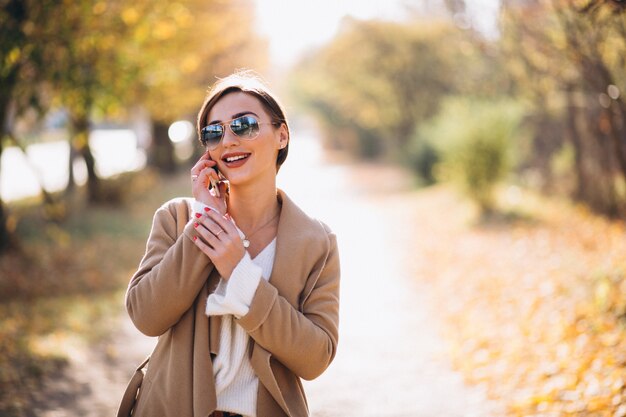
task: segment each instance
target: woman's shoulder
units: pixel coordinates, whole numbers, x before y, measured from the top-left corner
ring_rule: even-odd
[[[284,218],[285,223],[289,223],[289,229],[296,231],[301,234],[306,233],[311,235],[311,237],[316,236],[323,239],[327,239],[329,235],[333,235],[332,229],[323,221],[308,214],[283,191],[279,190],[279,195],[282,205],[281,222]]]
[[[162,204],[157,210],[155,216],[157,216],[160,214],[168,214],[177,219],[181,217],[185,219],[189,217],[192,204],[194,200],[188,197],[177,197],[169,200]]]

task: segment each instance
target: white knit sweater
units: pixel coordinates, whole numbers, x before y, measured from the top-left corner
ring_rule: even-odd
[[[217,398],[217,410],[241,414],[247,417],[256,417],[256,411],[258,384],[258,378],[254,373],[247,354],[249,337],[243,328],[235,323],[234,317],[241,317],[247,314],[254,295],[261,279],[268,280],[271,274],[275,256],[276,238],[252,260],[247,251],[233,271],[228,281],[220,280],[215,292],[208,296],[206,308],[207,316],[218,315],[222,316],[219,350],[213,361],[213,366]],[[194,211],[204,213],[199,209],[197,201],[194,205]],[[239,230],[240,234],[243,238],[243,233]]]

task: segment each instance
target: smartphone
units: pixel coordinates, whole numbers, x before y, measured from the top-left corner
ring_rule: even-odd
[[[211,178],[210,181],[209,189],[214,189],[215,195],[216,197],[220,197],[220,193],[219,188],[215,179]],[[219,176],[220,174],[217,168],[217,166],[213,166],[212,168],[218,175]],[[207,150],[207,155],[209,160],[212,160],[208,154]]]

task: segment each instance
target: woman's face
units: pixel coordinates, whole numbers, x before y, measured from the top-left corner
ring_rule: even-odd
[[[225,127],[222,139],[215,149],[209,151],[210,158],[217,162],[218,169],[229,181],[232,186],[244,185],[276,175],[276,161],[278,150],[287,145],[288,137],[287,131],[284,125],[277,127],[271,124],[272,120],[260,102],[255,96],[241,92],[233,92],[222,97],[212,108],[208,114],[205,124],[224,123]],[[250,140],[241,138],[234,134],[228,125],[232,119],[246,115],[253,116],[258,120],[260,129],[257,138]]]

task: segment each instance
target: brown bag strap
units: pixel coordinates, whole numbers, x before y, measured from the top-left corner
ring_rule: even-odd
[[[150,356],[148,356],[136,370],[128,384],[123,396],[118,410],[117,417],[131,417],[138,394],[140,388],[143,380],[144,374],[143,370],[149,362]]]

